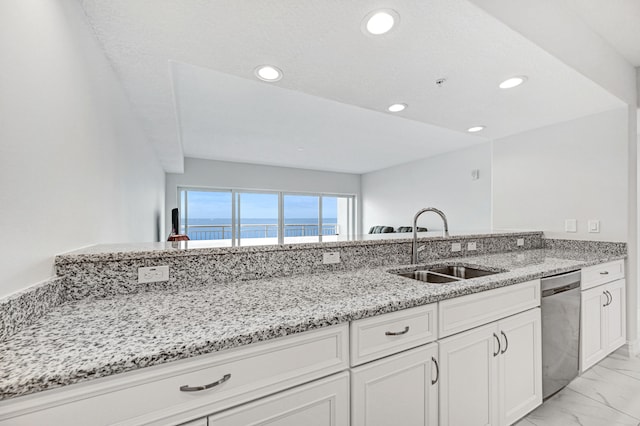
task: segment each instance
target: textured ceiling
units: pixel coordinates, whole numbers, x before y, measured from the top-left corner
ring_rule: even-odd
[[[158,152],[166,171],[175,172],[182,170],[182,147],[186,156],[355,172],[374,170],[534,128],[622,106],[616,98],[466,0],[364,1],[323,0],[288,1],[270,0],[170,1],[166,0],[79,0]],[[400,24],[384,36],[365,35],[360,30],[363,17],[376,8],[392,8],[400,14]],[[284,78],[276,83],[257,82],[252,72],[259,64],[273,64],[284,70]],[[497,88],[498,83],[509,76],[525,74],[530,78],[525,85],[507,92]],[[399,101],[410,106],[395,116],[384,111],[388,105]],[[471,136],[463,131],[476,123],[488,126],[479,136]],[[435,80],[442,77],[448,79],[443,87],[436,87]]]

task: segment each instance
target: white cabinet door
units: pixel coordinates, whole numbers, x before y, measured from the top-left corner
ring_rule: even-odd
[[[610,283],[598,286],[582,292],[581,335],[581,371],[585,371],[625,343],[626,339],[625,279],[621,279]]]
[[[606,305],[608,299],[603,289],[604,285],[581,292],[581,348],[580,359],[581,371],[584,371],[606,356],[607,343],[604,336],[605,322],[605,316],[604,305]]]
[[[438,383],[437,344],[432,344],[417,348],[352,369],[352,397],[351,412],[352,426],[388,426],[392,425],[415,426],[438,425]]]
[[[501,339],[501,353],[499,357],[500,385],[500,402],[501,424],[510,425],[531,411],[542,403],[542,372],[541,349],[541,310],[537,308],[509,318],[499,321],[498,326]]]
[[[325,379],[318,380],[238,407],[209,417],[208,426],[255,426],[259,425],[280,426],[349,426],[349,372],[343,372]]]
[[[609,301],[605,307],[607,328],[606,339],[607,348],[606,353],[607,355],[624,344],[626,340],[626,331],[625,284],[625,280],[623,279],[607,284],[604,289],[609,293]]]
[[[497,323],[493,323],[443,339],[439,343],[440,379],[440,425],[445,426],[465,426],[496,425],[498,421],[497,411],[498,393],[498,376],[497,372],[499,351],[498,332]]]

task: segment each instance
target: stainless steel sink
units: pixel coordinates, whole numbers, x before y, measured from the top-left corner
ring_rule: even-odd
[[[453,277],[440,274],[425,270],[421,270],[419,271],[397,273],[397,274],[404,277],[410,278],[421,281],[431,283],[436,283],[443,284],[453,282],[460,280],[460,278]]]
[[[475,268],[463,266],[455,266],[446,266],[434,268],[430,268],[429,271],[462,279],[467,279],[496,274],[496,272]]]
[[[448,266],[433,267],[425,270],[409,271],[394,271],[393,273],[404,277],[435,284],[447,284],[456,282],[461,280],[468,279],[495,274],[500,272],[458,265],[446,265]]]

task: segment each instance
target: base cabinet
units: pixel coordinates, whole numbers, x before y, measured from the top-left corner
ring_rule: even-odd
[[[301,386],[215,415],[209,416],[208,421],[208,426],[248,426],[252,425],[287,426],[349,426],[349,372],[344,372],[336,375]]]
[[[440,424],[444,426],[510,425],[542,403],[541,358],[541,324],[540,309],[536,308],[444,339],[439,342],[439,355],[441,375],[440,384]]]
[[[437,343],[432,344],[411,350],[352,369],[351,406],[351,426],[387,426],[391,425],[414,426],[438,425],[438,384]]]
[[[581,361],[581,371],[585,371],[625,343],[626,336],[625,313],[625,280],[621,279],[583,291],[581,295]]]

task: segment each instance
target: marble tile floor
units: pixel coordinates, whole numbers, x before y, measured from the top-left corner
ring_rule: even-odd
[[[586,426],[627,425],[640,426],[640,357],[628,358],[617,351],[571,382],[567,387],[546,401],[517,424],[519,426],[564,426],[577,425]]]

